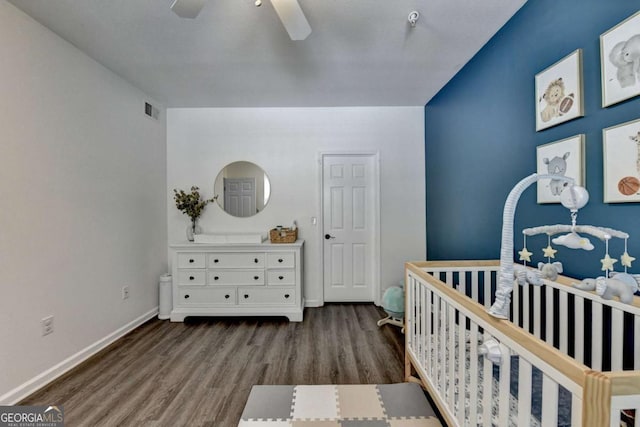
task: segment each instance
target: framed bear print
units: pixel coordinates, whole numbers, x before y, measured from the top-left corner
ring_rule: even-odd
[[[576,185],[585,186],[584,148],[585,142],[585,134],[581,134],[561,140],[538,146],[536,152],[537,174],[542,175],[559,175],[573,178]],[[564,180],[542,179],[537,182],[537,201],[539,204],[548,203],[560,203],[560,195],[562,191],[568,185]]]
[[[636,96],[640,94],[640,11],[615,26],[600,36],[602,91],[602,106],[606,107]]]
[[[640,119],[633,121],[624,123],[604,129],[603,134],[604,186],[604,203],[640,202]]]
[[[541,72],[535,76],[536,112],[536,132],[576,118],[584,116],[583,99],[582,60],[582,49],[578,49]]]

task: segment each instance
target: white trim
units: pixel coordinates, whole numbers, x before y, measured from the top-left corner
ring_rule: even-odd
[[[314,308],[318,307],[322,307],[324,304],[323,300],[321,299],[316,299],[310,300],[308,298],[305,302],[304,307]]]
[[[373,296],[373,300],[376,305],[381,305],[381,290],[380,279],[381,275],[380,222],[380,201],[381,197],[380,176],[380,165],[381,159],[379,150],[334,150],[330,151],[322,151],[318,152],[318,195],[317,193],[319,207],[317,232],[318,242],[318,257],[320,269],[321,297],[320,305],[324,305],[324,246],[323,226],[324,222],[323,185],[323,164],[325,156],[365,156],[372,157],[374,161],[374,169],[375,173],[373,185],[374,204],[375,208],[374,213],[374,227],[372,239],[373,243],[373,254],[375,266],[372,268]]]
[[[158,314],[158,307],[156,307],[127,324],[71,356],[36,376],[1,396],[0,397],[0,405],[14,405],[31,394],[38,390],[85,361],[106,347],[152,318]]]

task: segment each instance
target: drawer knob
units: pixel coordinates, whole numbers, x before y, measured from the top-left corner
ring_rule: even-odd
[[[281,258],[277,260],[279,261],[277,262],[282,263],[283,261],[283,259]]]
[[[244,298],[247,299],[249,298],[249,295],[248,294],[244,294]]]
[[[285,299],[288,299],[290,296],[290,294],[286,294],[284,295]]]
[[[228,295],[227,293],[225,296],[225,299],[229,299],[230,297],[229,293]]]
[[[196,261],[193,259],[189,259],[189,263],[193,263]]]
[[[219,261],[219,259],[214,259],[214,263],[218,263]]]
[[[183,297],[186,299],[190,298],[190,296],[191,295],[187,294]]]
[[[259,276],[254,276],[254,280],[258,280],[259,278]]]
[[[258,263],[259,262],[258,258],[254,258],[254,263]]]
[[[283,280],[284,278],[284,276],[278,276],[279,280]]]
[[[219,280],[219,276],[214,276],[214,280],[217,280],[215,281]]]
[[[194,276],[190,276],[189,279],[190,280],[192,281],[196,279],[195,278]]]

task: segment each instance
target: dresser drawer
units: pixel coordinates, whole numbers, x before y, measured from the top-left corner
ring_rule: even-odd
[[[295,268],[295,254],[292,252],[286,252],[282,253],[267,253],[267,268]]]
[[[265,253],[214,253],[212,254],[208,254],[208,268],[264,268],[265,262]]]
[[[190,288],[184,287],[179,289],[179,299],[176,304],[183,306],[196,305],[234,305],[237,303],[236,296],[236,288],[224,288],[198,287]]]
[[[205,285],[206,275],[205,270],[180,270],[178,273],[179,285]]]
[[[238,299],[240,305],[247,304],[264,304],[287,305],[294,305],[296,301],[295,294],[295,288],[238,288]]]
[[[293,286],[296,282],[296,277],[295,270],[268,270],[267,275],[267,285],[289,285]]]
[[[265,285],[264,270],[208,270],[208,279],[207,283],[210,285]]]
[[[205,253],[178,253],[178,268],[205,268]]]

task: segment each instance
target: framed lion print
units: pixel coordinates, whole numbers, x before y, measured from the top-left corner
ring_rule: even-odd
[[[536,112],[536,132],[576,118],[584,116],[583,97],[582,64],[582,49],[578,49],[541,72],[535,76]]]

